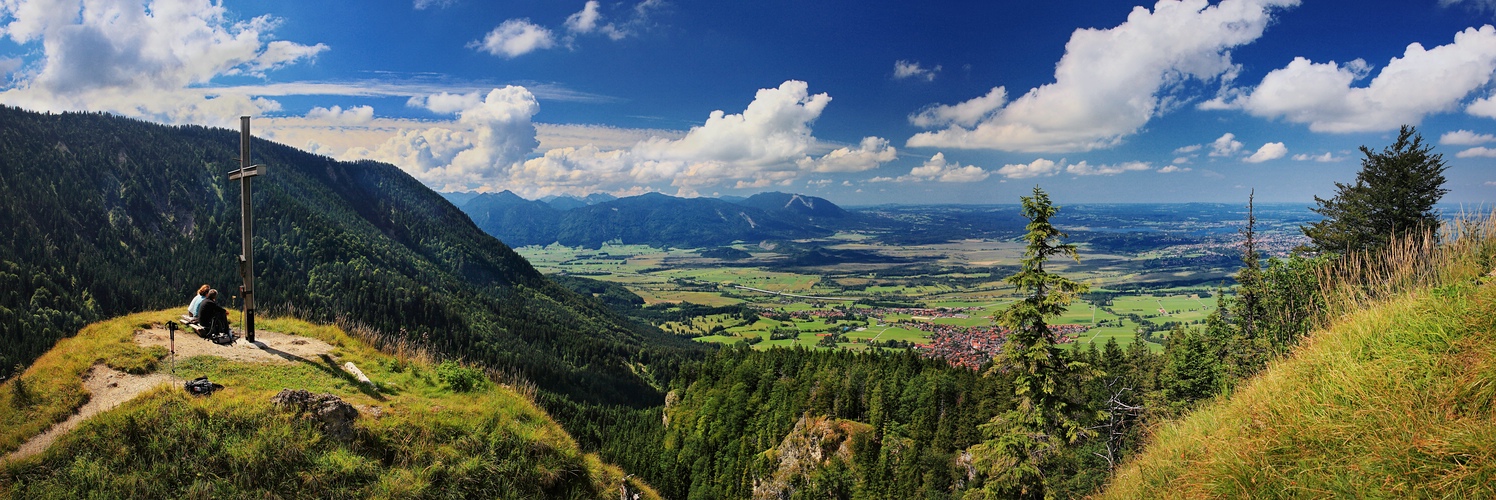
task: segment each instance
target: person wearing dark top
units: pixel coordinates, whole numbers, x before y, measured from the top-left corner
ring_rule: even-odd
[[[229,333],[229,323],[226,310],[216,303],[218,293],[216,289],[208,290],[206,298],[199,306],[198,323],[206,328],[202,334],[210,339],[220,333]]]

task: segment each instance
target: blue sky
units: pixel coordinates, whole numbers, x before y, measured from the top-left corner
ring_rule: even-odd
[[[161,122],[232,126],[240,114],[254,115],[255,135],[341,159],[390,161],[437,190],[513,190],[523,195],[662,192],[687,196],[741,195],[770,190],[815,194],[840,203],[1011,203],[1037,183],[1063,202],[1244,202],[1249,188],[1263,201],[1305,202],[1333,194],[1333,182],[1354,179],[1362,144],[1378,149],[1390,143],[1400,124],[1413,124],[1450,164],[1447,202],[1475,205],[1496,203],[1496,0],[1302,1],[1293,0],[1010,2],[687,2],[676,0],[572,1],[409,0],[396,2],[204,1],[17,0],[0,2],[0,102],[31,109],[104,111]]]

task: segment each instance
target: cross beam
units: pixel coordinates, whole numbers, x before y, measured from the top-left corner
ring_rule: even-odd
[[[241,127],[240,168],[229,173],[229,180],[239,180],[241,190],[242,214],[242,252],[239,258],[239,270],[243,283],[240,288],[245,326],[246,342],[255,342],[254,314],[256,309],[254,298],[254,275],[252,249],[252,210],[251,179],[264,173],[264,165],[250,165],[250,116],[241,116]]]

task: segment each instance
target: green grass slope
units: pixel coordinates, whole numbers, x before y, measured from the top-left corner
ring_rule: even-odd
[[[479,376],[476,389],[457,391],[451,374],[482,375],[453,365],[438,366],[417,353],[383,354],[338,328],[282,318],[268,318],[261,329],[322,340],[334,347],[327,358],[279,363],[246,363],[205,356],[176,360],[177,377],[207,376],[227,388],[205,398],[186,395],[180,381],[153,389],[119,407],[89,418],[37,456],[0,462],[0,498],[191,498],[288,497],[358,498],[419,497],[498,498],[617,498],[621,484],[656,499],[653,490],[581,449],[561,427],[519,391]],[[165,350],[141,348],[131,339],[136,330],[174,318],[176,310],[139,313],[90,325],[39,358],[28,370],[0,385],[0,453],[7,453],[75,411],[89,398],[80,378],[96,363],[137,374],[166,371]],[[284,387],[333,394],[361,409],[350,438],[338,439],[324,434],[318,423],[272,405],[270,398]],[[351,360],[379,386],[376,392],[335,366]],[[177,342],[206,342],[186,335]]]
[[[1496,305],[1496,279],[1483,274],[1491,265],[1489,237],[1443,260],[1447,263],[1423,265],[1423,284],[1347,314],[1312,335],[1291,357],[1275,364],[1228,398],[1218,399],[1183,419],[1157,427],[1144,452],[1118,471],[1101,498],[1281,498],[1288,497],[1423,498],[1496,498]],[[1410,273],[1396,272],[1387,275],[1405,277]]]

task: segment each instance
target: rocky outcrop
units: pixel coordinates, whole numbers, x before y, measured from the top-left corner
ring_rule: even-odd
[[[352,437],[353,423],[359,414],[356,408],[335,395],[325,393],[314,394],[302,389],[285,389],[271,398],[271,402],[283,409],[296,411],[298,417],[308,418],[319,423],[325,435],[342,440]]]
[[[858,433],[870,431],[872,427],[858,422],[805,415],[799,419],[792,430],[776,448],[766,451],[764,457],[778,464],[773,473],[766,477],[755,478],[753,496],[754,500],[769,500],[788,499],[794,495],[798,478],[809,478],[818,470],[837,460],[850,466],[853,462],[853,437]]]

